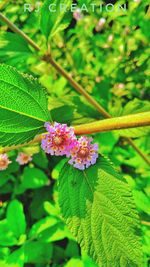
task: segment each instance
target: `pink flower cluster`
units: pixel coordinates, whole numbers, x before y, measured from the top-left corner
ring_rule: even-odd
[[[83,170],[88,167],[95,164],[97,160],[98,156],[98,144],[94,144],[90,143],[94,140],[92,138],[88,138],[84,136],[82,136],[77,142],[75,147],[71,154],[71,159],[69,160],[69,164],[71,164],[76,168]]]
[[[8,167],[11,162],[12,164],[12,161],[10,161],[7,154],[0,154],[0,171],[6,170]],[[17,157],[16,160],[19,164],[20,165],[24,165],[30,162],[32,159],[31,155],[27,155],[27,154],[20,152]]]
[[[50,133],[48,134],[43,135],[42,146],[43,150],[45,150],[45,152],[52,155],[61,156],[66,155],[67,157],[70,156],[72,150],[76,142],[76,138],[74,134],[74,130],[71,126],[69,129],[66,124],[62,124],[55,122],[53,126],[49,123],[45,123],[46,130]]]
[[[70,157],[69,164],[73,165],[74,167],[78,169],[83,170],[91,165],[95,164],[98,157],[98,144],[92,144],[93,139],[92,138],[84,137],[84,136],[78,139],[75,135],[73,127],[69,127],[65,124],[61,124],[56,122],[54,124],[50,124],[51,123],[45,123],[46,130],[48,131],[48,134],[44,134],[43,137],[41,145],[44,151],[49,154],[52,155],[60,156],[64,155],[68,157]]]

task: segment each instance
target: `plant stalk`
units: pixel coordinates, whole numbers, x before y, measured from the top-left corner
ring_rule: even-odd
[[[87,124],[77,125],[79,126],[73,126],[74,128],[75,134],[79,135],[88,134],[93,134],[99,132],[103,132],[115,130],[125,129],[137,127],[148,126],[150,125],[150,112],[143,112],[145,113],[140,113],[132,115],[125,116],[108,119],[98,121]],[[8,152],[12,150],[18,149],[28,145],[33,145],[31,144],[39,143],[42,139],[42,135],[40,135],[35,138],[35,139],[28,143],[15,146],[7,147],[0,149],[0,153],[4,153]],[[150,162],[146,157],[145,160],[149,165],[150,163]]]
[[[119,117],[102,120],[90,123],[77,126],[73,127],[75,128],[75,133],[78,134],[82,135],[83,134],[90,134],[99,132],[103,132],[115,130],[132,128],[137,127],[149,126],[150,124],[150,112],[145,112],[141,113],[130,115]]]

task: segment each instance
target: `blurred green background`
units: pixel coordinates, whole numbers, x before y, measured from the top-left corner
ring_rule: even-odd
[[[58,63],[69,72],[71,76],[113,116],[125,115],[150,110],[150,105],[148,101],[149,96],[150,74],[149,42],[150,38],[150,12],[149,1],[126,1],[128,11],[112,12],[107,12],[104,7],[101,13],[98,7],[99,3],[103,4],[112,3],[116,5],[125,3],[121,1],[94,1],[97,5],[94,12],[82,12],[80,18],[76,19],[74,14],[71,15],[70,22],[65,30],[56,34],[54,38],[48,41],[53,56]],[[81,252],[75,240],[61,219],[58,203],[57,179],[64,162],[60,157],[46,156],[41,150],[39,146],[25,148],[21,151],[34,154],[32,163],[22,168],[15,162],[16,152],[10,152],[9,156],[13,162],[6,171],[0,171],[0,198],[1,202],[0,213],[0,267],[8,266],[17,267],[27,266],[44,267],[97,267],[88,256]],[[71,125],[84,123],[103,118],[87,101],[74,90],[65,79],[59,75],[48,63],[41,61],[40,57],[47,49],[47,40],[40,30],[40,12],[24,12],[24,3],[31,3],[34,9],[37,1],[2,1],[0,3],[1,12],[5,15],[36,42],[41,47],[42,53],[37,53],[20,37],[9,29],[5,24],[0,22],[1,29],[0,34],[0,62],[8,64],[15,67],[22,72],[28,73],[38,78],[42,85],[47,89],[49,100],[49,107],[53,120]],[[150,225],[149,221],[150,211],[150,189],[149,168],[143,160],[127,142],[119,140],[119,132],[108,132],[94,135],[95,139],[100,145],[100,152],[109,157],[123,174],[131,186],[135,201],[142,223],[142,239],[144,254],[145,267],[150,266]],[[150,148],[147,130],[141,128],[120,132],[120,133],[133,138],[135,143],[145,154],[149,154]],[[80,9],[84,3],[94,2],[81,0],[77,3]]]

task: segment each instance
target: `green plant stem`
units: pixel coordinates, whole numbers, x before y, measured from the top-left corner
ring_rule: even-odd
[[[67,79],[74,88],[77,91],[84,96],[87,100],[89,102],[98,110],[100,114],[101,114],[106,118],[111,118],[111,116],[99,103],[82,88],[65,70],[49,55],[45,54],[42,59],[47,62],[48,62],[62,75]],[[14,24],[5,16],[1,13],[0,14],[0,20],[1,20],[8,25],[10,29],[18,34],[24,38],[27,42],[29,44],[37,51],[39,51],[41,50],[39,46],[30,38]],[[143,159],[145,161],[148,163],[148,161],[144,159],[146,159],[147,158],[143,152],[136,146],[132,140],[133,139],[127,138],[125,136],[125,139],[137,152]]]
[[[125,116],[108,119],[98,121],[87,124],[77,125],[79,126],[74,126],[75,134],[79,135],[86,134],[90,134],[100,132],[104,132],[114,130],[126,129],[131,128],[137,127],[148,126],[150,125],[150,112],[143,112],[145,113],[140,113],[132,115]],[[40,142],[42,139],[42,135],[40,135],[35,138],[35,139],[28,143],[15,146],[7,147],[0,149],[0,153],[5,153],[9,151],[21,148],[25,146]],[[150,161],[146,158],[145,157],[145,161],[150,164]]]

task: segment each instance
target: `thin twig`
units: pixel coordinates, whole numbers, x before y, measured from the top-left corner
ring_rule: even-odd
[[[131,138],[125,137],[123,138],[126,139],[126,140],[136,151],[145,161],[149,166],[150,164],[150,159],[137,147]]]
[[[67,79],[74,88],[77,91],[83,95],[99,112],[101,114],[106,118],[111,118],[111,115],[92,97],[83,89],[81,85],[80,85],[59,65],[56,62],[51,56],[46,54],[42,59],[47,62],[48,62],[62,75]],[[1,13],[0,14],[0,20],[1,20],[7,24],[11,30],[15,32],[24,38],[27,42],[29,44],[37,51],[39,51],[41,50],[39,46],[30,38],[22,31],[5,16]],[[148,163],[147,158],[143,152],[138,148],[132,140],[131,138],[126,138],[125,136],[125,139],[137,152],[143,159],[145,161]]]

